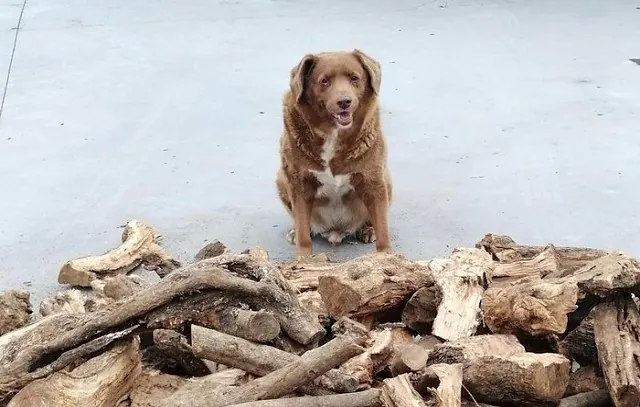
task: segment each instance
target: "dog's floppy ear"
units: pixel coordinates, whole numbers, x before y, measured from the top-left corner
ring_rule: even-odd
[[[370,81],[370,85],[373,90],[374,94],[378,95],[379,93],[381,82],[381,66],[378,61],[377,61],[358,49],[355,49],[353,52],[355,56],[359,59],[361,63],[367,72],[369,76]]]
[[[290,76],[290,87],[296,101],[300,101],[304,93],[308,75],[309,75],[316,61],[316,56],[312,54],[307,54],[302,59],[291,71]]]

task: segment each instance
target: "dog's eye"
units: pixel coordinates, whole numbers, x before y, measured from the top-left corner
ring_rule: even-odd
[[[329,80],[326,78],[322,78],[320,82],[322,86],[328,86],[329,84]]]
[[[352,75],[351,76],[351,81],[354,82],[358,82],[360,78],[356,75],[354,74]]]

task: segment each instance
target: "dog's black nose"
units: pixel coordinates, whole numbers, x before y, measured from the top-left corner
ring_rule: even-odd
[[[350,107],[352,101],[350,97],[342,96],[344,97],[340,97],[337,102],[338,106],[342,109],[346,109]]]

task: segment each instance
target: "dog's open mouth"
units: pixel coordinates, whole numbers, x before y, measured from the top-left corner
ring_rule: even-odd
[[[338,114],[333,114],[334,119],[335,119],[339,126],[343,127],[347,127],[351,125],[352,123],[353,117],[351,113],[346,111]]]

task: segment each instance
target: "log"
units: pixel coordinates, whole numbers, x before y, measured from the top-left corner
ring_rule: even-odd
[[[581,393],[585,393],[597,390],[606,390],[607,388],[605,380],[598,371],[596,366],[591,365],[587,366],[583,366],[570,374],[569,382],[564,395],[565,398]]]
[[[598,364],[598,355],[594,335],[593,327],[594,321],[592,312],[581,321],[577,328],[570,332],[560,343],[560,352],[568,358],[576,360],[581,365]]]
[[[172,394],[187,383],[187,379],[177,376],[167,374],[163,374],[159,372],[152,372],[148,373],[142,373],[137,379],[129,396],[130,407],[157,407],[160,402]]]
[[[158,245],[161,235],[151,226],[135,219],[127,222],[122,235],[122,244],[118,247],[110,250],[102,255],[79,258],[66,262],[61,268],[58,278],[59,284],[67,284],[84,287],[90,287],[91,281],[96,279],[119,274],[125,274],[137,267],[145,260],[151,265],[154,261],[163,265],[172,264],[175,269],[179,264],[162,248]]]
[[[275,268],[256,254],[237,255],[223,268],[216,263],[218,258],[205,260],[185,267],[172,273],[152,286],[107,308],[81,317],[71,326],[64,324],[47,324],[47,332],[39,332],[37,337],[23,331],[6,339],[0,336],[0,350],[5,349],[0,354],[0,399],[33,381],[61,369],[79,357],[85,356],[87,352],[95,352],[123,335],[131,335],[147,328],[146,319],[148,313],[170,302],[177,297],[204,290],[226,291],[229,296],[238,295],[244,298],[254,298],[265,305],[265,309],[274,313],[287,334],[298,342],[308,344],[324,336],[325,331],[315,318],[300,306],[296,296]]]
[[[319,279],[320,275],[337,275],[336,268],[339,264],[330,261],[327,255],[323,253],[318,253],[308,257],[295,260],[292,262],[279,265],[282,273],[296,291],[302,292],[318,289]]]
[[[608,407],[613,406],[607,390],[595,390],[590,392],[577,394],[566,398],[563,398],[558,405],[558,407]]]
[[[532,258],[508,263],[495,263],[491,269],[486,274],[487,281],[489,286],[511,283],[525,277],[537,277],[542,278],[549,276],[561,277],[561,270],[560,257],[553,245],[548,245],[544,250]]]
[[[215,240],[207,244],[201,249],[198,252],[194,257],[194,262],[199,262],[199,261],[220,256],[220,255],[229,253],[229,249],[221,242],[217,240]]]
[[[428,407],[420,395],[413,387],[410,381],[408,374],[403,374],[383,381],[382,391],[386,407]]]
[[[549,334],[562,334],[566,329],[568,321],[567,314],[577,309],[578,287],[575,281],[555,280],[542,280],[538,277],[531,277],[488,288],[485,292],[482,303],[485,324],[493,333],[516,334],[522,331],[534,336]]]
[[[494,260],[506,263],[533,258],[543,252],[547,246],[534,246],[518,245],[509,236],[490,234],[486,234],[475,246],[476,248],[483,249],[490,253]],[[560,260],[562,270],[568,274],[582,267],[588,263],[607,254],[605,251],[590,248],[572,247],[554,247]]]
[[[433,272],[442,293],[442,300],[438,306],[437,315],[433,322],[432,334],[445,340],[453,340],[473,335],[477,330],[482,318],[480,306],[484,291],[484,274],[492,265],[491,256],[479,249],[455,249],[448,259],[436,259],[429,262],[429,267]]]
[[[463,338],[453,341],[435,345],[428,358],[428,365],[439,364],[448,364],[469,363],[486,356],[491,356],[504,358],[508,358],[514,355],[525,353],[525,348],[520,344],[515,336],[511,335],[479,335],[471,337]]]
[[[187,375],[199,377],[212,373],[202,360],[193,354],[193,350],[186,337],[174,331],[158,329],[153,332],[153,341],[157,349],[167,358],[174,360]]]
[[[412,295],[403,310],[401,318],[402,322],[409,328],[421,334],[430,333],[437,314],[437,310],[442,300],[442,294],[439,285],[433,285],[421,288]]]
[[[104,279],[104,283],[101,290],[103,295],[117,301],[126,298],[135,294],[142,290],[151,286],[151,284],[138,276],[132,275],[117,275],[113,277],[108,277]]]
[[[205,328],[193,325],[191,329],[191,340],[193,353],[197,357],[243,370],[257,376],[264,376],[289,364],[299,361],[300,357],[269,346],[252,343],[243,339]],[[331,370],[308,385],[301,388],[304,393],[314,395],[324,395],[333,393],[354,392],[359,385],[355,378],[342,373],[337,370]]]
[[[433,276],[428,267],[412,262],[397,254],[373,253],[344,263],[336,267],[334,275],[320,275],[318,289],[327,310],[331,316],[362,316],[376,313],[393,308],[406,302],[415,291],[422,287],[435,284]]]
[[[32,382],[21,390],[9,403],[8,407],[54,406],[59,407],[71,407],[82,406],[91,407],[114,406],[121,399],[129,393],[141,371],[141,365],[139,344],[135,339],[118,346],[87,361],[70,371],[60,371],[48,377]]]
[[[331,369],[343,363],[350,358],[364,351],[364,349],[357,345],[350,337],[338,337],[319,348],[309,351],[297,360],[267,375],[235,388],[229,387],[214,387],[197,394],[191,393],[187,394],[180,389],[165,401],[161,406],[182,407],[200,407],[221,407],[261,400],[277,398],[290,393],[299,387],[311,382]]]
[[[544,354],[520,353],[507,357],[483,356],[465,364],[463,370],[463,384],[475,397],[479,401],[490,403],[511,404],[519,404],[523,406],[556,406],[566,389],[568,382],[570,370],[570,361],[559,354]]]
[[[9,290],[0,295],[0,335],[3,335],[9,332],[25,326],[30,321],[32,312],[30,301],[30,292],[23,290]]]
[[[567,277],[575,279],[580,291],[580,299],[593,295],[604,298],[618,291],[637,291],[640,284],[640,262],[621,252],[614,252],[594,260],[576,271],[572,275]]]
[[[364,391],[347,394],[332,395],[311,397],[299,397],[260,401],[237,404],[230,407],[385,407],[381,391],[377,389],[370,389]]]
[[[317,291],[306,291],[298,295],[298,298],[301,304],[305,309],[314,314],[317,315],[318,321],[321,325],[326,327],[330,324],[331,320],[320,295]]]
[[[58,313],[72,313],[81,314],[87,312],[85,305],[87,299],[83,293],[77,289],[73,289],[57,293],[50,297],[43,299],[40,304],[39,311],[42,316],[52,315]]]
[[[351,337],[358,342],[359,340],[368,341],[371,339],[371,333],[368,327],[361,323],[350,318],[346,317],[339,317],[336,321],[331,327],[331,333],[334,335],[345,335]]]
[[[439,364],[431,365],[428,369],[438,378],[439,384],[436,389],[432,390],[432,395],[435,395],[437,400],[440,401],[440,406],[445,407],[461,407],[461,394],[463,375],[463,365],[458,363],[459,364]]]
[[[619,294],[608,302],[597,305],[593,310],[594,324],[594,334],[600,365],[609,390],[610,397],[616,407],[640,406],[640,361],[638,357],[640,350],[640,314],[636,305],[630,295]]]
[[[429,355],[429,351],[423,347],[416,344],[411,344],[404,349],[399,356],[392,361],[390,367],[391,374],[395,376],[406,373],[414,372],[422,370],[426,367]]]

